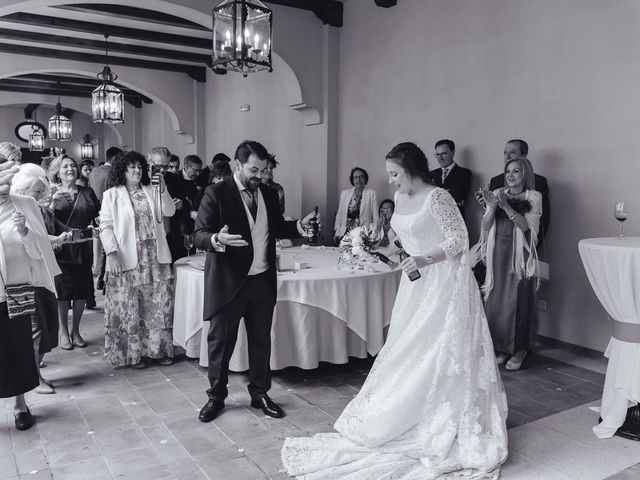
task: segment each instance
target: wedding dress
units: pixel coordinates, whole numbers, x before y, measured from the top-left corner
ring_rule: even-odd
[[[302,479],[373,480],[496,479],[507,456],[506,399],[496,363],[491,339],[479,292],[468,264],[467,230],[455,202],[445,190],[437,188],[428,193],[420,211],[409,215],[393,214],[391,224],[409,255],[423,255],[438,245],[446,252],[446,260],[421,269],[421,278],[413,282],[403,273],[393,310],[387,338],[360,392],[346,407],[334,426],[337,433],[321,433],[309,438],[286,438],[281,455],[286,472]]]

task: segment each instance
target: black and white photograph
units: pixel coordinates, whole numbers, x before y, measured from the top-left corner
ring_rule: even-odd
[[[0,480],[638,480],[640,473],[640,148],[637,140],[640,123],[640,0],[147,0],[1,0],[0,5]]]

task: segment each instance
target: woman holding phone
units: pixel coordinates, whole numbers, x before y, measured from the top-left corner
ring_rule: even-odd
[[[175,213],[176,207],[165,186],[162,173],[156,173],[150,180],[147,160],[139,153],[131,151],[114,159],[110,175],[110,184],[114,187],[104,192],[100,218],[100,236],[107,258],[106,270],[107,274],[105,304],[105,358],[113,367],[131,365],[135,368],[145,368],[144,357],[155,359],[162,365],[170,365],[173,361],[172,325],[173,321],[173,275],[171,269],[171,257],[164,227],[163,217],[170,217]],[[155,201],[159,194],[160,202]]]
[[[73,237],[74,243],[64,244],[56,254],[57,261],[63,273],[56,278],[56,286],[58,302],[58,313],[60,325],[60,347],[65,350],[70,350],[76,347],[83,348],[88,345],[81,335],[79,327],[87,299],[93,299],[93,283],[92,268],[93,254],[90,235],[87,239],[77,234]],[[49,174],[56,184],[52,189],[52,200],[51,207],[57,220],[73,229],[87,229],[98,214],[100,207],[100,203],[91,187],[77,186],[78,167],[74,159],[61,154],[52,161],[49,168]],[[69,333],[68,314],[70,306],[72,310],[72,327]]]

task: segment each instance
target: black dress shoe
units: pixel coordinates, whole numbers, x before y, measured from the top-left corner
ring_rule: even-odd
[[[251,404],[252,408],[261,409],[265,415],[275,418],[280,418],[284,417],[284,412],[276,403],[272,401],[268,395],[264,394],[252,399]]]
[[[15,415],[15,425],[17,430],[27,430],[33,426],[35,422],[33,417],[31,413],[27,407],[27,412],[20,412]]]
[[[210,399],[201,410],[199,414],[199,420],[202,422],[210,422],[217,417],[224,407],[225,405],[223,401]]]
[[[85,307],[88,309],[94,309],[97,307],[96,300],[94,299],[87,299],[85,303]]]

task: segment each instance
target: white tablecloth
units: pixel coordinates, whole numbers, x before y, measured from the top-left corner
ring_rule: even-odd
[[[600,238],[581,240],[579,244],[579,251],[590,283],[597,297],[614,323],[614,335],[609,342],[605,355],[609,360],[606,375],[601,407],[602,422],[592,429],[599,438],[610,438],[624,422],[629,407],[633,406],[640,401],[640,345],[637,334],[640,330],[640,237],[628,237],[623,240],[615,238]]]
[[[401,275],[400,270],[392,271],[382,263],[367,264],[369,271],[337,270],[338,252],[331,248],[312,247],[307,249],[297,248],[281,250],[281,267],[283,271],[278,273],[277,303],[273,318],[271,366],[273,370],[293,366],[309,369],[316,368],[319,362],[346,363],[349,356],[364,358],[368,354],[377,355],[384,342],[384,332],[389,322]],[[174,343],[186,349],[189,357],[200,358],[200,365],[207,366],[206,333],[208,329],[208,321],[203,327],[202,314],[204,291],[203,272],[194,266],[201,267],[205,256],[197,256],[190,259],[180,259],[175,266],[176,285],[174,315]],[[248,370],[247,343],[244,325],[241,325],[236,346],[229,368],[234,371]],[[292,270],[296,261],[304,261],[310,267],[299,271]]]

